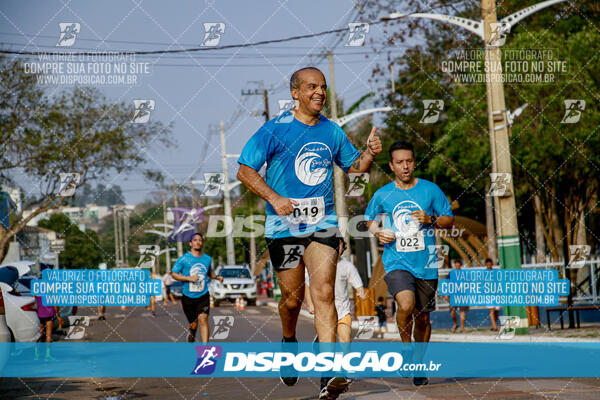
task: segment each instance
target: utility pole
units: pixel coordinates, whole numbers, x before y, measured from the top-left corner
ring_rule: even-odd
[[[166,193],[163,192],[162,195],[163,218],[163,231],[165,234],[166,259],[166,272],[169,273],[171,272],[170,253],[169,244],[167,238],[168,238],[167,233],[168,232],[167,227],[167,214],[166,197]]]
[[[117,258],[120,264],[124,263],[123,246],[123,242],[120,217],[119,216],[120,210],[121,212],[121,207],[119,206],[116,210],[116,232],[118,240],[117,239],[118,258]]]
[[[190,189],[191,203],[192,207],[196,207],[195,192],[193,183],[192,182],[193,180],[190,176]]]
[[[512,177],[511,157],[508,136],[508,121],[502,80],[501,57],[500,47],[492,42],[492,28],[496,27],[497,35],[500,31],[500,23],[498,25],[495,0],[482,0],[482,10],[484,34],[485,56],[485,67],[487,94],[488,114],[491,150],[492,172],[508,174],[507,176]],[[496,216],[496,223],[498,246],[498,257],[499,263],[503,269],[521,269],[521,254],[513,183],[511,178],[506,184],[506,190],[504,196],[494,196]],[[525,306],[506,306],[504,315],[520,317],[520,324],[516,332],[524,335],[528,330],[528,324]]]
[[[224,178],[224,194],[225,228],[226,233],[227,265],[234,265],[235,263],[234,246],[233,235],[231,203],[229,190],[228,167],[225,138],[224,127],[224,121],[220,120],[220,133],[222,153],[222,166]]]
[[[250,233],[250,266],[253,273],[255,272],[256,262],[256,252],[255,237],[253,229]],[[264,110],[263,114],[265,118],[265,122],[268,122],[270,119],[268,89],[263,89],[262,93],[264,104]],[[251,226],[254,226],[254,194],[249,191],[248,192],[247,196],[249,196],[251,205],[251,209],[250,222]],[[242,95],[259,95],[260,93],[259,89],[255,89],[254,91],[248,90],[246,91],[242,90]]]
[[[346,259],[350,259],[350,241],[348,229],[348,212],[345,200],[345,183],[344,185],[345,174],[342,169],[335,165],[334,166],[334,182],[335,204],[335,210],[337,215],[340,232],[348,246],[342,257]],[[329,85],[330,91],[330,98],[329,102],[331,112],[330,119],[334,120],[338,118],[337,104],[335,88],[335,83],[333,57],[333,53],[330,49],[328,52],[330,79]]]
[[[125,256],[124,261],[125,259],[125,264],[128,265],[129,258],[128,245],[130,234],[130,229],[129,210],[127,209],[123,209],[124,235],[124,244]]]
[[[115,267],[119,267],[119,240],[118,233],[117,218],[118,220],[117,213],[117,207],[118,206],[114,205],[112,210],[113,212],[113,223],[114,227],[115,245]]]
[[[270,115],[269,112],[269,107],[268,90],[266,89],[264,89],[263,93],[264,107],[265,111],[264,109],[265,122],[268,122],[269,120]]]
[[[177,208],[178,206],[177,187],[177,183],[174,179],[174,184],[173,188],[174,192],[174,207]],[[177,243],[177,252],[179,258],[183,255],[183,247],[182,242],[178,240],[176,243]],[[175,213],[173,213],[173,216],[175,216]]]
[[[485,195],[485,201],[486,221],[487,245],[488,257],[492,259],[494,263],[498,262],[497,255],[496,240],[494,218],[493,197]],[[490,189],[490,185],[486,183],[486,189],[485,194],[489,193]]]

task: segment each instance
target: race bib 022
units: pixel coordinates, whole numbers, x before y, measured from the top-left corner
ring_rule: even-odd
[[[413,252],[425,250],[425,247],[423,231],[419,230],[415,234],[408,236],[402,236],[396,231],[396,250],[399,252]]]

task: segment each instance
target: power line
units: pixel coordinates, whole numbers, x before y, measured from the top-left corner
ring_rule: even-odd
[[[124,44],[145,45],[159,45],[172,46],[175,44],[182,46],[188,46],[190,47],[197,46],[197,43],[173,43],[165,42],[143,41],[110,40],[95,39],[89,38],[81,38],[78,36],[76,41],[91,42],[118,43]],[[38,35],[22,33],[0,32],[0,35],[30,38],[44,38],[56,40],[56,36],[50,35]],[[270,46],[270,48],[277,49],[277,48],[286,49],[294,48],[299,49],[311,49],[311,46]],[[38,47],[48,47],[57,48],[54,44],[53,46],[35,46]],[[24,44],[16,44],[19,45],[26,45]],[[98,50],[95,48],[91,50]]]
[[[36,51],[8,50],[0,49],[0,54],[27,55],[37,55],[76,56],[100,56],[109,54],[112,55],[144,55],[163,54],[188,53],[206,51],[212,51],[228,49],[252,47],[274,43],[281,43],[296,40],[310,38],[348,31],[349,27],[343,27],[320,32],[293,36],[285,38],[260,41],[248,43],[244,43],[209,47],[195,47],[183,49],[149,50],[120,51],[70,52],[52,52]],[[366,22],[370,25],[376,25],[388,22],[390,20],[378,20],[380,21]],[[398,20],[411,17],[412,13],[393,19]]]
[[[266,53],[257,54],[253,53],[249,54],[229,53],[223,53],[206,55],[182,56],[164,56],[160,59],[171,59],[175,60],[179,59],[183,60],[198,59],[228,59],[234,56],[240,59],[256,59],[279,58],[286,58],[302,56],[309,57],[317,57],[322,58],[323,51],[319,51],[318,53],[307,53],[303,52],[293,53]],[[370,55],[374,53],[373,51],[357,51],[353,48],[341,53],[337,53],[336,57],[352,55]],[[26,46],[22,43],[3,42],[6,44],[14,46]],[[73,49],[80,50],[95,50],[92,48],[73,47]],[[406,44],[400,44],[393,47],[404,47],[408,48],[413,46]],[[35,47],[42,48],[56,48],[56,46],[43,46],[35,45]],[[374,48],[375,53],[384,49],[390,50],[386,47]],[[140,55],[141,58],[155,58],[150,55]],[[51,53],[43,53],[47,55]]]

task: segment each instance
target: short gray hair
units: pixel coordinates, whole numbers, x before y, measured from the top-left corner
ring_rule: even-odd
[[[300,72],[307,70],[314,70],[319,72],[324,76],[323,72],[318,69],[319,68],[313,67],[305,67],[298,70],[293,73],[290,79],[290,90],[299,88],[301,83],[301,80],[299,76]]]

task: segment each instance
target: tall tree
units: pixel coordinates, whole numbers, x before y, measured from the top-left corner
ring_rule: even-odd
[[[173,144],[169,136],[171,127],[158,122],[150,121],[144,124],[131,124],[134,110],[132,105],[112,102],[95,89],[77,87],[49,97],[37,83],[35,76],[25,73],[20,61],[0,58],[0,137],[2,141],[0,148],[0,183],[16,186],[19,182],[28,182],[23,188],[29,199],[23,206],[21,211],[11,216],[9,228],[0,226],[0,259],[4,258],[10,239],[24,227],[31,219],[47,210],[64,204],[66,197],[60,197],[60,173],[77,173],[80,177],[76,189],[91,181],[104,179],[113,173],[125,173],[136,170],[143,170],[149,177],[154,172],[145,168],[144,149],[157,141],[167,147]],[[23,210],[31,211],[26,217]],[[18,182],[14,179],[21,176]]]

